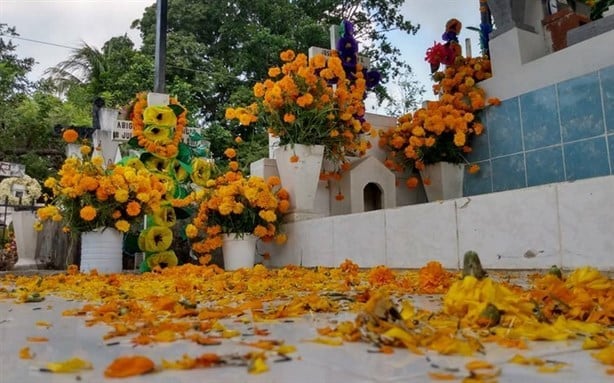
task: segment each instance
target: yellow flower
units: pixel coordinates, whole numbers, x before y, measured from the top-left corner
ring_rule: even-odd
[[[194,238],[198,235],[198,231],[197,227],[193,224],[188,224],[187,226],[186,224],[185,230],[186,236],[189,238]]]
[[[261,218],[268,222],[275,222],[277,218],[277,217],[274,211],[268,210],[262,210],[258,213]]]
[[[104,158],[99,156],[97,157],[93,157],[91,160],[92,164],[93,164],[97,166],[102,166],[104,163]]]
[[[124,189],[120,189],[115,192],[114,198],[117,202],[122,203],[126,202],[127,201],[129,197],[129,193],[128,190]]]
[[[192,169],[191,178],[194,183],[200,186],[208,186],[207,183],[210,177],[211,171],[211,165],[209,161],[205,159],[196,157],[192,160],[191,165]]]
[[[128,232],[130,228],[130,224],[128,221],[124,220],[119,220],[115,222],[115,225],[114,225],[117,230],[124,233]]]
[[[86,145],[82,145],[80,148],[80,153],[85,156],[90,154],[92,150],[90,146]]]
[[[154,211],[153,216],[154,224],[167,227],[173,227],[176,223],[177,219],[176,214],[174,207],[170,206],[163,206]]]
[[[167,250],[170,246],[172,242],[173,236],[172,231],[170,228],[162,226],[153,226],[143,231],[139,236],[138,241],[139,248],[147,252],[158,252]]]
[[[143,130],[143,136],[148,140],[153,143],[160,145],[165,145],[169,144],[173,142],[172,131],[170,127],[166,126],[161,126],[154,125],[148,126]]]
[[[167,251],[163,251],[152,254],[146,257],[147,266],[151,269],[155,268],[156,266],[163,267],[172,267],[178,265],[178,260],[173,250],[169,250]]]
[[[171,108],[167,106],[149,106],[144,110],[143,115],[143,122],[146,126],[150,125],[154,125],[160,127],[174,127],[177,123],[177,118],[175,114]]]

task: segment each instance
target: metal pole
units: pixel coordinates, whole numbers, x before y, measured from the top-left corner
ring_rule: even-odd
[[[165,70],[166,48],[167,20],[167,16],[168,0],[157,0],[156,15],[156,31],[155,54],[155,64],[154,87],[154,93],[165,93]]]

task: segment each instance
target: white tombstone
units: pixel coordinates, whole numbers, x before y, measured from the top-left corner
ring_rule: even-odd
[[[14,266],[15,269],[23,269],[36,268],[35,254],[37,241],[37,233],[34,228],[35,221],[36,219],[34,211],[27,210],[23,211],[13,211],[12,216],[12,220],[14,231],[18,257],[18,261]]]
[[[170,101],[170,98],[168,94],[156,93],[150,92],[149,94],[148,92],[147,100],[148,106],[165,105],[169,105]]]

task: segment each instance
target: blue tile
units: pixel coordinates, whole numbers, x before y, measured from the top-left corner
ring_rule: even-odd
[[[549,86],[520,96],[521,115],[524,145],[524,149],[528,150],[540,148],[561,143],[561,137],[556,98],[556,90],[554,86]]]
[[[504,101],[498,106],[488,108],[486,115],[487,124],[486,127],[489,133],[490,151],[491,156],[496,157],[521,152],[522,150],[522,143],[518,98],[516,97]]]
[[[608,145],[609,151],[610,170],[611,174],[614,174],[614,135],[609,135],[607,138]]]
[[[610,67],[600,70],[601,87],[602,87],[603,104],[605,109],[605,120],[607,131],[611,133],[614,132],[614,66],[610,66]]]
[[[493,159],[492,164],[493,191],[499,191],[515,189],[526,187],[524,153]]]
[[[490,158],[489,142],[488,129],[484,129],[483,133],[478,136],[474,136],[471,140],[470,145],[472,150],[467,156],[468,162],[476,162],[485,160]],[[481,120],[484,126],[487,126],[487,124],[484,117]]]
[[[465,173],[463,183],[463,196],[467,196],[490,193],[492,192],[492,184],[491,179],[492,175],[491,170],[491,165],[490,161],[485,161],[475,163],[480,166],[480,170],[474,174]]]
[[[525,153],[526,160],[527,182],[528,186],[532,186],[565,181],[565,175],[563,163],[563,158],[562,147],[560,145],[528,152]]]
[[[564,152],[566,172],[566,176],[567,180],[574,180],[593,177],[608,175],[610,174],[609,165],[606,149],[606,140],[604,136],[591,139],[585,140],[567,144],[564,145]]]
[[[594,137],[604,133],[604,126],[600,87],[597,72],[567,80],[558,84],[559,109],[563,142],[567,142],[587,138]]]

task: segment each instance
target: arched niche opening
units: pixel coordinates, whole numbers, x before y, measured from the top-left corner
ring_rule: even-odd
[[[364,211],[370,211],[382,209],[383,205],[383,190],[378,184],[374,183],[367,183],[363,189],[363,193]]]

